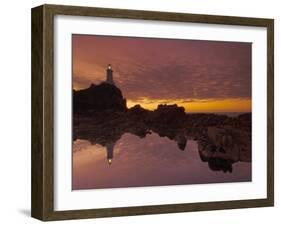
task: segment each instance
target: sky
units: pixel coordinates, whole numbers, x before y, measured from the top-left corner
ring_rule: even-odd
[[[77,90],[89,87],[91,83],[98,84],[106,79],[106,69],[108,64],[112,64],[114,82],[122,91],[123,95],[127,100],[127,106],[131,107],[138,104],[147,109],[153,110],[160,104],[176,104],[185,108],[186,112],[251,112],[251,43],[192,40],[126,37],[72,34],[73,89]]]

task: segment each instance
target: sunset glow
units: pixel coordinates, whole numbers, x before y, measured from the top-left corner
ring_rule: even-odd
[[[184,107],[186,112],[251,112],[251,99],[219,99],[221,100],[209,99],[202,100],[196,99],[192,100],[174,99],[153,99],[141,98],[137,100],[127,100],[127,107],[130,108],[138,104],[144,108],[150,110],[155,110],[159,104],[166,104],[170,105],[175,104]]]
[[[131,37],[72,34],[72,90],[72,145],[73,152],[72,165],[72,190],[162,186],[193,184],[247,182],[252,182],[252,43],[245,42],[171,39],[165,38]]]
[[[115,85],[121,90],[123,95],[127,100],[127,107],[132,107],[138,103],[144,108],[151,110],[156,109],[158,104],[176,104],[185,108],[186,112],[251,112],[251,43],[204,41],[143,38],[85,35],[73,35],[73,89],[78,90],[87,88],[92,84],[99,84],[105,80],[105,76],[108,65],[112,68]]]

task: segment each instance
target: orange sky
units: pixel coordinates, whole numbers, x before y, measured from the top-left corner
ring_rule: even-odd
[[[251,112],[251,100],[249,99],[238,99],[240,98],[232,99],[213,99],[199,100],[201,99],[188,101],[179,99],[169,99],[165,100],[161,99],[152,99],[142,98],[138,100],[127,100],[127,107],[132,107],[137,104],[140,104],[143,108],[147,109],[152,110],[156,109],[159,104],[176,104],[180,106],[184,107],[186,112]]]
[[[184,107],[187,112],[247,112],[251,111],[251,43],[180,40],[148,38],[116,37],[112,36],[79,35],[73,35],[73,89],[81,89],[89,87],[91,83],[98,84],[105,80],[105,70],[108,63],[112,64],[115,84],[122,90],[123,95],[127,100],[127,106],[131,107],[138,103],[147,109],[155,109],[158,104],[177,104]]]

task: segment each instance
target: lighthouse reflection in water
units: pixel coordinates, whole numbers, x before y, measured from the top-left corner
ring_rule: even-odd
[[[184,149],[182,150],[178,147],[177,143],[165,137],[161,137],[155,133],[149,134],[142,138],[126,132],[115,144],[109,143],[104,146],[97,144],[91,144],[89,140],[78,139],[74,141],[73,152],[73,189],[87,189],[129,187],[169,185],[206,183],[237,182],[251,180],[251,163],[240,161],[234,163],[232,162],[227,163],[227,156],[225,161],[212,163],[204,160],[198,149],[198,142],[192,139],[188,140]],[[229,158],[235,158],[235,156],[229,156]]]

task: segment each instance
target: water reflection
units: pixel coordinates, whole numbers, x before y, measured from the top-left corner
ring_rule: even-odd
[[[120,187],[187,184],[229,182],[251,181],[251,138],[248,133],[236,129],[231,127],[210,127],[198,129],[186,130],[173,130],[161,128],[141,129],[129,132],[118,133],[114,128],[102,133],[95,133],[96,129],[92,129],[87,126],[82,130],[74,132],[73,165],[73,189],[109,188]]]
[[[106,143],[107,158],[107,160],[109,164],[109,166],[112,162],[113,157],[114,147],[115,144],[113,143],[108,143],[107,145]]]

